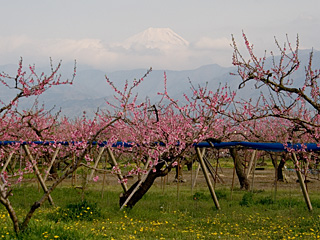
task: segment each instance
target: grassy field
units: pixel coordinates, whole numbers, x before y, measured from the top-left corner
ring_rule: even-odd
[[[121,187],[113,181],[109,181],[102,192],[100,183],[89,185],[84,194],[84,202],[80,190],[76,189],[65,183],[56,190],[52,195],[57,207],[53,208],[48,204],[39,209],[32,220],[29,229],[17,238],[12,229],[12,224],[3,206],[0,206],[0,239],[155,239],[312,239],[320,238],[320,197],[316,187],[311,186],[309,191],[314,210],[309,212],[303,199],[299,186],[296,182],[279,184],[276,192],[272,182],[272,169],[268,172],[256,173],[255,189],[251,192],[240,191],[237,184],[231,195],[230,175],[233,169],[229,169],[220,174],[226,182],[216,184],[216,191],[221,207],[221,211],[216,209],[203,179],[199,175],[199,183],[191,190],[190,178],[186,183],[177,184],[172,182],[173,173],[164,185],[160,178],[151,189],[133,209],[120,211],[118,203]],[[12,201],[21,216],[40,195],[37,185],[33,183],[28,183],[16,188]],[[190,173],[186,177],[190,177]]]

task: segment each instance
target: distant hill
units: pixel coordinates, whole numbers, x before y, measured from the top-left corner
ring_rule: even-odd
[[[72,118],[83,115],[84,110],[90,118],[92,117],[98,108],[103,109],[108,108],[104,101],[107,99],[112,99],[114,92],[106,82],[105,75],[120,89],[123,89],[124,84],[127,79],[129,83],[136,79],[141,78],[147,71],[147,69],[140,69],[110,72],[109,73],[84,66],[79,66],[77,70],[77,75],[73,85],[68,85],[53,87],[46,92],[39,98],[39,102],[44,104],[48,108],[62,109],[62,114]],[[182,93],[188,93],[190,90],[189,80],[195,86],[200,85],[204,86],[207,82],[210,89],[215,90],[219,87],[219,84],[226,84],[236,91],[241,81],[239,77],[230,75],[230,72],[236,72],[236,69],[232,67],[228,68],[213,64],[200,67],[192,70],[174,71],[170,70],[166,71],[167,79],[167,88],[170,95],[175,98],[182,99]],[[164,86],[164,70],[153,70],[140,86],[137,90],[139,95],[139,99],[144,100],[147,96],[153,102],[159,100],[158,92],[163,92]],[[253,91],[254,86],[252,85],[238,91],[238,98],[247,98],[259,95],[259,90]],[[72,76],[73,68],[71,64],[67,64],[61,69],[62,79],[69,78]],[[0,66],[0,70],[14,75],[18,66],[12,65]],[[8,91],[0,87],[1,99],[9,99],[13,96],[14,92]],[[314,52],[314,66],[320,66],[320,51]],[[305,64],[307,63],[309,51],[300,51],[300,57]],[[299,79],[304,79],[304,70],[302,67],[293,77]],[[30,107],[31,99],[28,99],[21,102],[21,106],[25,108]],[[39,72],[45,71],[48,72],[48,69],[38,69]]]

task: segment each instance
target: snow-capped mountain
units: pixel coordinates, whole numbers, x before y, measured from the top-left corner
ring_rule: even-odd
[[[154,28],[150,27],[144,31],[130,37],[124,41],[123,45],[126,49],[135,48],[139,46],[150,49],[158,49],[179,48],[183,48],[188,46],[189,42],[184,39],[172,30],[169,28]]]

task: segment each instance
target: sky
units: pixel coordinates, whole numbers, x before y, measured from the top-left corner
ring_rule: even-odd
[[[0,65],[9,64],[17,64],[21,56],[26,64],[34,64],[40,66],[48,65],[50,57],[57,62],[67,63],[76,59],[77,63],[106,71],[125,70],[154,67],[154,69],[177,70],[194,69],[203,65],[216,63],[222,66],[232,66],[232,58],[231,35],[233,34],[240,48],[243,48],[242,30],[254,45],[257,55],[263,55],[264,51],[275,50],[274,36],[282,43],[286,40],[286,33],[291,42],[295,43],[297,34],[299,34],[300,48],[320,50],[320,17],[319,13],[320,5],[319,0],[223,0],[165,0],[159,1],[147,0],[29,0],[0,0],[1,5],[0,24]],[[155,52],[144,48],[135,51],[122,47],[125,40],[136,34],[150,28],[169,28],[190,43],[185,49],[177,51],[173,49]]]

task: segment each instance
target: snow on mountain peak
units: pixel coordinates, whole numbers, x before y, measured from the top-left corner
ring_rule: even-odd
[[[126,48],[130,48],[133,46],[144,46],[145,48],[154,49],[158,48],[159,49],[177,47],[187,47],[190,43],[184,39],[172,30],[169,28],[154,28],[150,27],[144,31],[130,37],[124,41],[124,45]]]

